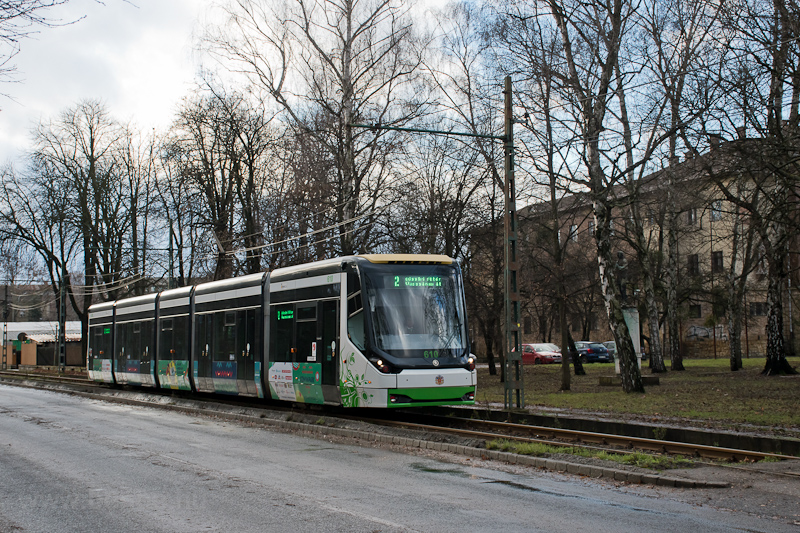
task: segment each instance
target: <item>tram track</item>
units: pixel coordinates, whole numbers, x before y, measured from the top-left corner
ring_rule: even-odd
[[[513,423],[478,420],[471,418],[438,417],[424,414],[427,423],[411,422],[407,420],[391,421],[380,419],[373,420],[377,424],[389,424],[421,430],[429,430],[433,429],[470,438],[479,438],[489,440],[505,440],[523,443],[537,443],[559,447],[570,446],[593,450],[624,454],[634,453],[638,451],[649,453],[676,455],[723,461],[751,462],[765,460],[782,460],[799,459],[794,456],[766,452],[720,447],[628,436]],[[464,427],[452,427],[459,424]]]
[[[4,377],[12,379],[21,380],[37,381],[53,383],[73,384],[80,385],[96,385],[96,383],[83,376],[74,376],[37,372],[26,372],[10,370],[0,371],[0,378]]]
[[[355,415],[344,409],[326,409],[325,413],[336,418],[355,420],[374,425],[427,433],[488,442],[502,440],[520,443],[538,443],[556,447],[570,447],[621,454],[644,453],[659,455],[663,454],[730,462],[753,462],[765,460],[783,460],[798,459],[797,456],[754,450],[731,448],[607,433],[568,429],[476,418],[471,410],[461,408],[450,412],[446,416],[427,413],[423,411],[384,411],[379,418],[371,411],[361,410]],[[33,372],[0,371],[0,380],[9,380],[77,386],[99,393],[119,388],[94,382],[84,377],[59,375]],[[251,400],[247,398],[208,398],[194,396],[195,400],[249,408],[265,409],[293,410],[282,405],[266,405],[264,400]],[[159,396],[174,395],[174,391],[162,390],[146,390]],[[471,416],[458,416],[453,413],[470,412]],[[145,389],[135,389],[140,392]]]

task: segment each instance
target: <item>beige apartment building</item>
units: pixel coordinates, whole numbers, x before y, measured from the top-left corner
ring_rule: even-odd
[[[644,338],[648,336],[643,294],[643,281],[637,256],[630,244],[633,201],[639,215],[653,268],[656,295],[661,313],[661,338],[665,341],[664,290],[669,249],[666,229],[672,213],[677,245],[679,335],[685,357],[725,357],[729,356],[728,335],[728,297],[731,292],[731,281],[746,276],[741,339],[743,357],[762,357],[765,352],[765,331],[767,307],[767,267],[758,236],[751,231],[746,211],[727,200],[722,187],[743,197],[753,193],[757,187],[740,171],[741,144],[753,141],[742,140],[713,146],[708,153],[673,163],[669,168],[647,176],[629,187],[618,185],[612,191],[616,199],[612,227],[616,249],[623,257],[622,268],[627,305],[639,307]],[[558,202],[557,214],[551,202],[542,202],[520,210],[523,335],[523,342],[550,341],[561,344],[554,294],[562,276],[568,293],[568,323],[574,340],[608,341],[613,340],[600,292],[591,201],[584,193],[562,197]],[[798,324],[798,241],[796,237],[790,240],[787,262],[789,276],[782,289],[786,343],[789,350],[796,349],[795,330]],[[564,274],[560,275],[552,253],[557,242],[565,256]]]

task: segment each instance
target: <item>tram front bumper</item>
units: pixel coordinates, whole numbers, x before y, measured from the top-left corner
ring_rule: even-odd
[[[398,388],[388,390],[387,406],[392,407],[450,405],[474,405],[476,372],[461,368],[450,368],[452,369],[422,370],[405,370],[398,375]]]

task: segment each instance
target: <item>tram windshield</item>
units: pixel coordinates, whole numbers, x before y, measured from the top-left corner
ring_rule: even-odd
[[[385,353],[397,357],[414,357],[435,358],[447,356],[462,357],[467,346],[463,292],[457,267],[445,265],[371,265],[362,269],[366,299],[365,303],[370,313],[374,346]]]

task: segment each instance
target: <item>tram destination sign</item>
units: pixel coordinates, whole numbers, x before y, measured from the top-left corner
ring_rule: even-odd
[[[385,282],[384,286],[394,288],[411,288],[434,287],[442,287],[442,276],[436,276],[402,275],[396,275],[394,276],[387,276]]]

